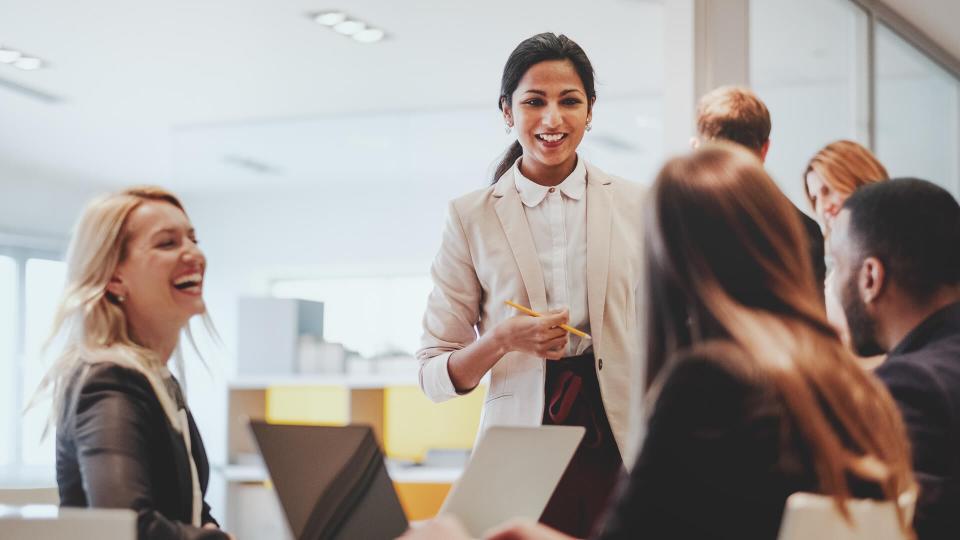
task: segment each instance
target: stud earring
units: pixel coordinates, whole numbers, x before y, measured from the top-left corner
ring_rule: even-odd
[[[510,134],[512,130],[512,126],[510,124],[506,124],[505,127],[505,132],[506,134]]]
[[[592,124],[589,122],[588,122],[585,127],[586,131],[591,131],[592,127]]]

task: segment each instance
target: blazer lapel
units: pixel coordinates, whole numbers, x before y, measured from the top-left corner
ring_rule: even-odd
[[[607,187],[612,183],[602,172],[587,164],[587,289],[590,326],[595,355],[601,352],[596,348],[601,339],[610,257],[611,217],[611,196]]]
[[[182,434],[177,431],[171,424],[168,418],[168,432],[173,450],[173,455],[176,471],[176,475],[179,491],[179,502],[182,515],[178,518],[187,523],[191,523],[193,503],[191,472],[185,443]]]
[[[523,205],[515,186],[512,170],[504,174],[498,181],[494,188],[494,207],[518,267],[532,309],[543,312],[547,310],[545,284],[534,241],[523,209]]]

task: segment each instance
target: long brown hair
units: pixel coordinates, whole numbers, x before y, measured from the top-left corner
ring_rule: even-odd
[[[813,199],[807,188],[806,177],[812,171],[816,172],[831,189],[847,197],[861,187],[865,185],[889,179],[888,172],[870,150],[853,141],[847,140],[838,140],[827,145],[820,150],[810,159],[803,175],[804,193],[812,209],[813,205]]]
[[[669,160],[659,174],[647,203],[645,237],[647,267],[646,316],[649,325],[646,385],[655,395],[659,377],[676,354],[709,342],[731,342],[746,353],[735,361],[774,384],[800,437],[810,448],[821,493],[833,495],[842,514],[849,516],[843,500],[850,496],[849,478],[860,478],[880,485],[887,500],[896,501],[901,493],[914,488],[905,428],[893,400],[882,384],[858,367],[826,320],[809,262],[802,226],[792,205],[772,181],[754,155],[730,143],[714,143],[684,157]]]

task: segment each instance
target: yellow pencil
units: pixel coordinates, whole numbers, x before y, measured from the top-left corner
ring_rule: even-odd
[[[543,315],[529,308],[525,307],[507,299],[504,303],[528,315],[535,317],[542,317]],[[560,327],[568,332],[583,338],[592,339],[590,335],[566,324],[561,324]]]

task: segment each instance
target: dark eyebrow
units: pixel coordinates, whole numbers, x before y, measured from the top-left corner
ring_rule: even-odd
[[[560,93],[561,97],[570,93],[584,93],[580,90],[575,88],[572,88],[564,90]],[[545,91],[536,89],[530,89],[523,92],[526,93],[531,93],[543,96],[547,95]]]

